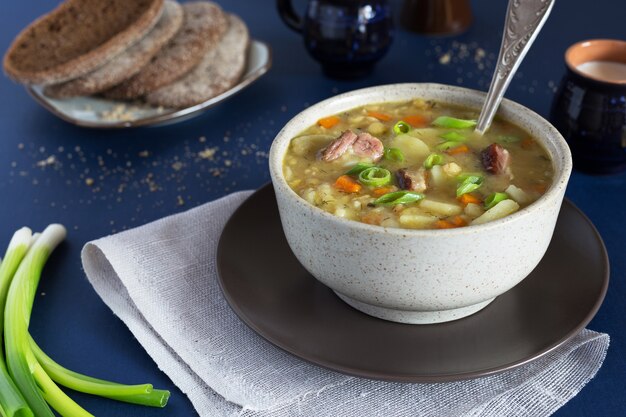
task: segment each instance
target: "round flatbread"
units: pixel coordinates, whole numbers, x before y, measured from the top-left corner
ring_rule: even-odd
[[[92,95],[108,89],[131,77],[140,71],[150,60],[169,40],[173,38],[182,25],[183,19],[182,7],[174,1],[166,0],[161,18],[150,32],[139,41],[97,69],[81,77],[59,84],[51,85],[44,89],[44,94],[53,98],[68,98],[78,96]]]
[[[26,84],[41,84],[45,85],[62,82],[85,75],[108,61],[139,40],[154,27],[162,12],[163,0],[109,0],[105,3],[99,0],[68,0],[51,12],[38,19],[21,32],[13,42],[4,57],[3,65],[6,73],[16,81]]]
[[[183,4],[183,25],[175,37],[136,75],[107,91],[103,93],[104,97],[115,99],[133,99],[138,98],[176,80],[192,70],[209,50],[215,47],[227,28],[227,20],[220,7],[211,2],[193,2]]]
[[[166,107],[177,108],[188,107],[205,101],[229,89],[239,81],[244,70],[246,62],[246,54],[249,43],[249,32],[244,22],[238,17],[234,15],[229,15],[229,27],[217,47],[207,53],[198,66],[182,78],[151,93],[146,96],[146,101],[151,104]]]

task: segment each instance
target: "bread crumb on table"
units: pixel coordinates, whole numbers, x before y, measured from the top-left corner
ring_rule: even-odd
[[[207,201],[217,193],[229,193],[241,187],[235,177],[248,187],[256,182],[270,180],[266,170],[269,146],[278,129],[271,116],[279,111],[278,107],[265,111],[256,122],[241,122],[221,132],[208,130],[191,137],[182,137],[165,147],[156,141],[152,145],[132,143],[107,147],[85,147],[82,141],[59,143],[26,139],[15,143],[15,154],[0,167],[4,172],[0,177],[0,188],[15,183],[34,188],[54,187],[61,192],[71,194],[72,198],[61,203],[54,201],[58,194],[33,193],[32,203],[55,213],[87,209],[96,206],[105,212],[111,212],[116,225],[106,224],[111,233],[133,227],[159,215],[170,214],[172,209],[185,210]],[[109,109],[111,114],[133,111],[133,107],[144,108],[136,102]],[[116,217],[115,210],[121,206],[125,207],[124,216]],[[128,209],[135,215],[128,218]]]
[[[198,156],[203,159],[213,159],[213,158],[215,154],[218,149],[217,147],[212,147],[214,148],[206,148],[198,153]]]

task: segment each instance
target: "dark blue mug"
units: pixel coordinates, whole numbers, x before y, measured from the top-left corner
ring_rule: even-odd
[[[300,16],[294,11],[291,0],[277,0],[277,7],[283,21],[292,29],[303,35],[306,48],[313,58],[320,62],[325,73],[334,78],[349,78],[363,76],[371,72],[376,62],[384,56],[392,43],[393,35],[393,23],[389,2],[385,0],[309,0],[304,18]]]
[[[626,42],[614,40],[591,40],[577,43],[568,48],[565,55],[567,70],[562,80],[552,106],[550,120],[568,142],[571,149],[575,168],[589,173],[608,174],[626,170],[626,72],[622,79],[619,72],[608,72],[612,67],[626,71]]]

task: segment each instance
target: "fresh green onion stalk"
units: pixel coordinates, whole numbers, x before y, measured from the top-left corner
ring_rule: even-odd
[[[65,228],[60,225],[51,225],[38,237],[19,266],[10,285],[6,301],[5,314],[5,344],[8,368],[16,385],[37,417],[54,417],[42,394],[47,395],[49,387],[40,383],[36,376],[38,372],[38,364],[30,349],[28,329],[34,298],[44,264],[53,250],[64,238],[66,234]]]
[[[169,391],[154,389],[151,384],[129,385],[124,385],[117,383],[94,378],[66,369],[47,356],[35,342],[31,337],[30,344],[33,352],[37,360],[43,369],[50,377],[53,380],[59,384],[77,391],[109,398],[130,403],[148,406],[159,407],[163,407],[166,405],[170,395]]]
[[[370,167],[360,172],[358,176],[359,181],[363,184],[370,187],[378,187],[383,186],[391,182],[391,172],[386,169],[378,167]]]
[[[4,259],[0,265],[0,340],[2,340],[4,325],[4,315],[6,299],[11,281],[21,262],[25,256],[31,243],[32,233],[29,228],[23,228],[14,233],[7,249]],[[0,414],[5,417],[32,417],[34,416],[26,401],[11,378],[6,365],[3,349],[0,346]]]
[[[54,416],[48,405],[49,404],[64,417],[94,417],[68,397],[50,378],[37,361],[30,347],[30,336],[28,332],[28,327],[35,295],[43,267],[49,256],[54,249],[65,237],[66,231],[62,225],[55,224],[47,227],[42,234],[35,239],[34,243],[20,264],[10,285],[5,308],[6,334],[5,340],[8,368],[16,384],[36,416]]]
[[[38,362],[34,359],[32,351],[30,351],[28,356],[33,357],[31,367],[33,376],[40,390],[45,401],[64,417],[94,417],[93,415],[85,410],[70,398],[56,385]]]
[[[33,303],[43,267],[54,248],[64,239],[66,232],[63,226],[55,224],[47,227],[41,235],[36,234],[31,237],[30,229],[24,228],[17,232],[11,241],[4,260],[0,266],[0,308],[0,334],[2,329],[1,324],[5,325],[6,366],[0,348],[0,414],[4,417],[55,417],[48,404],[64,417],[94,417],[64,393],[55,383],[60,384],[81,392],[97,395],[125,402],[156,407],[165,407],[170,395],[169,391],[155,389],[149,384],[135,385],[129,386],[85,376],[62,367],[46,355],[36,344],[29,334],[28,329]]]
[[[468,120],[455,118],[447,116],[440,116],[435,119],[432,124],[438,127],[458,129],[466,129],[471,128],[476,126],[477,122],[476,120]]]
[[[32,238],[32,232],[29,228],[25,227],[15,232],[9,244],[3,261],[0,265],[0,318],[4,317],[4,308],[9,287],[12,279],[19,266],[20,263],[25,256],[30,246]],[[0,320],[0,335],[4,329],[4,320]],[[0,350],[0,357],[4,358],[1,348]]]
[[[388,206],[400,204],[407,204],[416,202],[421,200],[425,197],[424,194],[406,191],[398,191],[385,194],[374,201],[374,205],[388,205]]]

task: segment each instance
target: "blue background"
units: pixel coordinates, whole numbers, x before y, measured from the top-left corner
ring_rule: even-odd
[[[357,81],[335,81],[323,77],[317,64],[304,52],[302,39],[281,24],[272,1],[221,0],[222,7],[238,14],[247,22],[254,37],[268,42],[273,49],[273,67],[270,73],[242,93],[193,120],[175,126],[114,131],[87,130],[62,122],[37,105],[20,86],[0,76],[0,242],[8,242],[13,231],[25,224],[38,231],[51,222],[61,222],[69,228],[68,239],[53,256],[44,273],[31,324],[32,335],[53,358],[72,369],[92,375],[129,383],[148,382],[173,391],[169,406],[162,410],[137,407],[74,393],[70,394],[93,415],[120,416],[187,416],[196,414],[186,398],[157,367],[120,320],[102,303],[86,279],[80,263],[80,249],[87,241],[185,210],[237,190],[256,188],[268,181],[267,154],[272,139],[282,125],[307,106],[335,94],[362,87],[386,83],[434,81],[486,90],[499,46],[506,1],[474,0],[475,21],[469,32],[450,38],[427,38],[398,29],[392,49],[370,77]],[[626,297],[625,175],[596,177],[574,172],[566,194],[591,218],[605,240],[611,261],[612,279],[604,305],[588,327],[611,335],[611,345],[604,366],[584,390],[554,415],[559,416],[626,415]],[[547,117],[554,92],[564,71],[563,54],[567,46],[579,40],[594,38],[626,38],[623,2],[607,0],[560,0],[506,95]],[[6,50],[14,36],[33,19],[57,5],[55,0],[32,2],[4,1],[0,27],[0,49]],[[207,149],[215,149],[214,158],[202,158],[198,154]],[[450,52],[451,63],[440,64],[440,57]],[[478,47],[487,52],[483,59],[475,59]],[[301,11],[304,1],[296,1]]]

